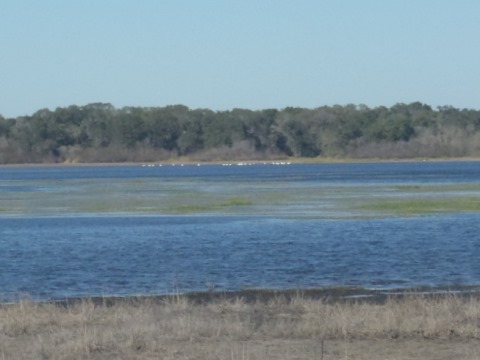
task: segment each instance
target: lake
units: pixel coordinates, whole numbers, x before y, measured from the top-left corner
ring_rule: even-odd
[[[480,162],[402,162],[396,163],[320,164],[255,164],[131,166],[0,167],[0,300],[14,300],[26,294],[35,299],[58,299],[81,296],[148,295],[211,290],[238,290],[250,288],[302,288],[336,286],[354,286],[377,289],[406,288],[417,286],[453,286],[480,285]]]

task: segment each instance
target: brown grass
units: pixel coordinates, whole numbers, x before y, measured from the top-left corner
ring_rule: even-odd
[[[390,299],[381,304],[363,301],[334,302],[296,297],[290,300],[280,297],[264,302],[248,302],[241,300],[217,300],[197,305],[183,297],[134,299],[106,304],[98,304],[88,299],[67,306],[50,303],[36,303],[25,300],[15,304],[0,306],[0,359],[243,359],[478,359],[480,355],[480,299],[457,296],[427,297],[413,295],[398,299]]]

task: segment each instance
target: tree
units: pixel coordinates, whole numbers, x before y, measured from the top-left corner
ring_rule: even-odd
[[[249,140],[253,144],[255,151],[264,152],[269,148],[269,140],[272,130],[272,126],[275,122],[275,118],[278,111],[273,109],[264,110],[255,112],[248,110],[242,110],[242,117],[241,117],[244,129],[245,138]],[[232,115],[238,116],[238,111]]]
[[[117,119],[119,131],[119,136],[121,143],[130,148],[134,147],[135,145],[144,141],[148,133],[144,118],[145,116],[142,108],[124,108],[119,114]]]
[[[400,114],[393,114],[387,117],[382,117],[370,125],[366,130],[367,138],[376,141],[388,141],[390,142],[407,141],[415,134],[415,130],[412,125],[410,118],[408,116]]]
[[[7,121],[1,114],[0,117],[0,136],[3,136],[8,137],[10,133],[12,123],[7,122]]]
[[[162,148],[169,151],[172,151],[178,148],[177,141],[182,131],[179,121],[169,109],[156,108],[148,112],[146,121],[147,129],[147,139],[152,146],[156,148]]]
[[[183,155],[194,153],[203,149],[203,135],[202,122],[203,112],[198,112],[198,115],[194,116],[194,115],[183,122],[181,128],[182,130],[177,142],[180,154]]]
[[[82,108],[83,116],[82,115],[83,120],[81,124],[82,142],[81,144],[85,147],[91,147],[95,149],[106,147],[111,144],[117,132],[114,125],[115,109],[111,104],[105,103],[94,103],[85,106]]]

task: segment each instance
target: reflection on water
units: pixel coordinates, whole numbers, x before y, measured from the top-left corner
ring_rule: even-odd
[[[253,287],[284,288],[346,285],[379,288],[406,287],[418,285],[480,285],[480,212],[428,214],[411,217],[368,217],[355,206],[373,198],[395,197],[450,196],[467,189],[471,196],[478,196],[480,173],[477,163],[441,163],[434,164],[395,164],[315,165],[275,167],[253,166],[240,169],[210,166],[163,168],[0,168],[0,274],[0,298],[11,299],[25,292],[36,298],[60,298],[68,296],[153,294],[208,289],[229,290]],[[185,213],[177,215],[183,205]]]

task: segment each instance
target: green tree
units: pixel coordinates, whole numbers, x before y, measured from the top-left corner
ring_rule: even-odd
[[[114,123],[116,112],[113,106],[107,103],[95,103],[84,106],[82,109],[83,113],[83,120],[81,124],[82,141],[81,144],[85,147],[89,147],[97,149],[109,146],[115,138],[117,133],[119,132]]]
[[[3,136],[8,137],[10,134],[11,128],[14,123],[7,121],[1,114],[0,117],[0,136]]]
[[[177,141],[180,154],[183,155],[194,153],[203,149],[204,147],[203,135],[202,120],[211,111],[200,110],[196,110],[191,112],[189,117],[184,120],[181,125],[181,133]]]
[[[307,126],[303,123],[298,121],[292,120],[288,120],[282,127],[283,132],[287,138],[288,148],[292,150],[294,156],[309,157],[313,157],[318,156],[320,152],[318,148],[314,137],[309,131]]]
[[[247,139],[252,143],[256,151],[262,152],[266,151],[269,147],[273,124],[275,123],[275,119],[278,111],[274,109],[268,109],[254,112],[249,110],[241,110],[241,120],[243,125],[245,137]],[[238,111],[234,111],[234,116],[239,116]]]
[[[156,148],[162,148],[166,150],[171,151],[178,149],[177,141],[182,131],[180,122],[170,110],[165,108],[156,108],[148,112],[146,123],[147,127],[147,139],[152,146]]]
[[[144,118],[145,118],[144,112],[142,108],[136,108],[128,107],[121,110],[117,118],[118,125],[119,131],[119,136],[121,143],[129,148],[131,148],[145,140],[148,134],[147,126],[146,126]]]
[[[240,119],[233,116],[231,112],[218,112],[205,117],[204,116],[202,124],[205,149],[216,148],[223,146],[227,146],[231,147],[234,143],[245,139],[244,129]]]
[[[367,138],[376,141],[387,141],[391,142],[406,141],[410,140],[415,133],[415,130],[412,125],[411,119],[406,115],[395,113],[385,118],[385,117],[380,118],[366,130]]]

